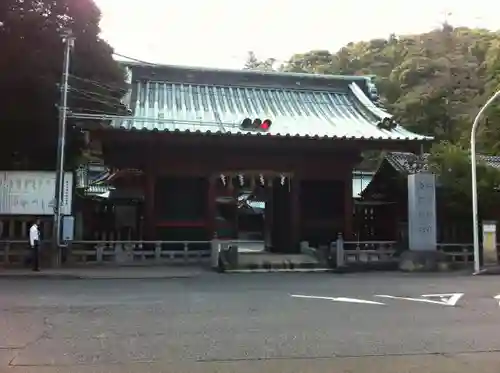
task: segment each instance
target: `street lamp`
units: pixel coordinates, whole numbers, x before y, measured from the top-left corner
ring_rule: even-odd
[[[500,94],[500,89],[491,97],[488,100],[478,113],[473,122],[471,133],[471,157],[472,191],[473,228],[474,261],[474,269],[475,273],[480,273],[479,247],[479,238],[478,207],[477,184],[477,176],[476,171],[477,167],[476,160],[476,133],[479,122],[482,116],[486,110]]]

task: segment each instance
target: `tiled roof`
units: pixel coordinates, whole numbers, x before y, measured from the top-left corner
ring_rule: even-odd
[[[173,132],[187,132],[234,135],[264,135],[323,138],[368,139],[391,140],[429,140],[430,138],[415,134],[399,126],[391,130],[384,129],[377,126],[384,118],[391,118],[389,114],[375,105],[365,94],[355,82],[350,83],[347,90],[343,91],[262,88],[185,84],[175,84],[162,81],[140,81],[135,83],[132,96],[134,113],[131,119],[112,121],[112,127],[130,130],[151,130]],[[240,123],[247,117],[252,118],[271,119],[273,123],[271,129],[266,133],[240,130]]]
[[[385,156],[385,160],[387,160],[396,171],[403,173],[410,173],[412,166],[418,158],[418,156],[412,153],[400,152],[390,152]],[[480,162],[483,162],[487,165],[496,169],[500,169],[500,156],[487,156],[478,154],[476,159]],[[428,159],[429,155],[428,153],[424,153],[422,158],[425,162]],[[427,164],[424,164],[422,168],[427,169]]]

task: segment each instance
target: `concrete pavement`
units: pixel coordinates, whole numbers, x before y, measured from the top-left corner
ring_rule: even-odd
[[[500,365],[500,307],[494,297],[500,293],[500,283],[493,277],[385,274],[380,273],[337,275],[325,273],[308,274],[212,275],[176,279],[47,281],[42,279],[22,280],[0,278],[0,371],[13,372],[249,372],[367,372],[380,373],[423,372],[428,373],[497,372]],[[422,299],[421,295],[463,293],[454,307],[436,303],[419,302],[407,299]],[[349,298],[380,302],[385,305],[348,303],[314,298],[293,298],[293,294],[338,298]],[[375,297],[386,294],[396,298]]]

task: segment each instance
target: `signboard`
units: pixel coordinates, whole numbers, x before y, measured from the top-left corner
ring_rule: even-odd
[[[0,215],[31,215],[35,216],[54,215],[55,189],[55,185],[56,173],[48,171],[0,171]],[[73,186],[73,173],[67,172],[64,177],[63,192],[63,199],[60,212],[64,215],[71,215]]]
[[[435,181],[435,175],[428,173],[416,173],[408,176],[408,218],[409,240],[409,249],[416,251],[432,251],[436,250],[436,239],[437,235]]]
[[[483,265],[498,265],[498,259],[496,233],[496,221],[483,221],[482,227],[483,231],[483,239],[482,243],[483,247]]]

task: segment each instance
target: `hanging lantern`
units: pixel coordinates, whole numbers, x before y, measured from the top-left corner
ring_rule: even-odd
[[[286,179],[285,175],[281,174],[280,177],[280,182],[283,187],[285,184],[285,179]]]
[[[238,177],[240,186],[243,186],[244,184],[244,178],[243,174],[238,174]]]
[[[225,185],[226,187],[227,180],[226,176],[223,174],[221,174],[220,177],[221,181],[224,187]]]

